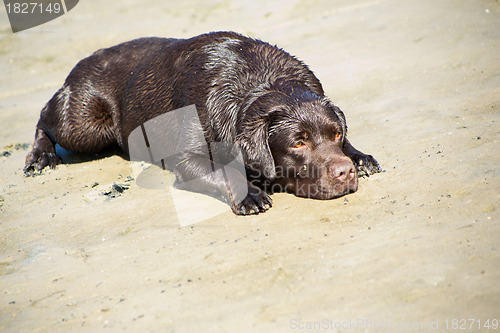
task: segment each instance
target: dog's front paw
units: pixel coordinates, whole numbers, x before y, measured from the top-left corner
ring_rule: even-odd
[[[358,177],[368,177],[371,175],[382,171],[381,167],[374,157],[372,155],[360,154],[354,154],[350,156],[355,166],[357,171]]]
[[[233,202],[231,205],[233,212],[238,215],[247,215],[256,214],[267,211],[272,205],[272,200],[268,194],[259,188],[249,183],[248,184],[248,192],[246,196],[239,202]]]

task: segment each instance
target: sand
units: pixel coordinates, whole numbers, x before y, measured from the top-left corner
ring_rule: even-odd
[[[82,1],[66,15],[43,25],[13,35],[4,8],[0,9],[0,267],[0,332],[141,331],[156,332],[277,332],[322,330],[336,332],[413,332],[458,330],[491,332],[500,318],[500,227],[499,222],[500,182],[500,6],[498,1],[407,0],[263,1],[146,2],[114,1]],[[298,198],[290,194],[273,194],[274,207],[266,213],[247,217],[235,216],[227,209],[188,225],[181,226],[171,190],[141,188],[134,180],[130,162],[118,153],[90,156],[64,155],[65,164],[36,177],[24,178],[22,169],[42,106],[62,84],[74,64],[97,49],[142,36],[188,37],[214,30],[234,30],[278,45],[307,63],[322,82],[327,95],[344,110],[348,121],[350,141],[359,149],[376,157],[386,172],[361,180],[359,192],[335,200],[323,201]]]

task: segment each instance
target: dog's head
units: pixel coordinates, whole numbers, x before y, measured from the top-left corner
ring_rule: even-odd
[[[308,92],[303,91],[291,95],[278,92],[268,93],[256,99],[247,110],[246,119],[243,123],[244,129],[239,139],[248,165],[252,170],[259,172],[270,181],[274,192],[286,191],[294,193],[298,196],[320,199],[330,199],[356,191],[358,187],[358,179],[355,168],[350,158],[342,152],[347,129],[343,112],[327,99]]]

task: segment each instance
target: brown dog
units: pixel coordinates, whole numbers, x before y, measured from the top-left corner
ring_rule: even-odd
[[[192,125],[178,122],[168,125],[177,131],[186,149],[167,160],[165,166],[174,171],[179,187],[187,181],[197,179],[197,185],[187,189],[221,193],[236,214],[249,214],[263,212],[271,206],[271,200],[264,187],[269,191],[288,191],[300,196],[321,199],[330,199],[357,191],[359,174],[368,175],[382,170],[375,159],[354,149],[346,138],[347,129],[344,113],[325,97],[321,84],[305,64],[275,46],[231,32],[216,32],[185,39],[143,38],[98,51],[79,62],[71,72],[62,87],[43,108],[37,125],[33,149],[26,158],[25,172],[39,171],[48,166],[53,168],[61,161],[55,152],[55,144],[77,152],[97,152],[110,145],[117,144],[128,154],[130,133],[148,121],[166,112],[195,104],[203,132],[204,144],[190,129]],[[207,160],[200,147],[213,142],[229,142],[241,149],[246,175],[228,170],[239,183],[243,179],[246,196],[241,200],[235,201],[230,189],[238,188],[239,184],[224,184],[219,177],[213,177],[214,163]]]

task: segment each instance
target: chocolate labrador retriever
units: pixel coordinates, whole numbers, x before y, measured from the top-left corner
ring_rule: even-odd
[[[179,139],[192,149],[184,150],[169,160],[164,167],[174,171],[178,185],[196,179],[198,183],[187,190],[220,192],[236,214],[254,214],[266,211],[272,203],[269,193],[280,191],[292,192],[298,196],[320,199],[331,199],[356,191],[358,187],[358,176],[380,172],[381,168],[374,158],[355,149],[346,138],[347,128],[343,112],[325,97],[321,83],[305,64],[276,46],[232,32],[216,32],[185,39],[147,38],[137,39],[98,51],[78,63],[70,73],[61,89],[51,98],[42,110],[37,126],[33,148],[26,158],[25,173],[38,172],[48,166],[53,168],[61,161],[55,151],[55,144],[75,152],[97,152],[108,146],[116,144],[128,153],[130,149],[128,139],[132,131],[152,119],[169,111],[195,104],[206,143],[227,142],[234,144],[241,152],[246,171],[244,175],[228,168],[234,179],[244,179],[245,197],[235,201],[234,190],[242,185],[225,183],[213,175],[214,163],[200,153],[200,139],[189,130],[190,124],[183,123],[171,124],[172,128],[186,127],[188,130],[178,131]]]

